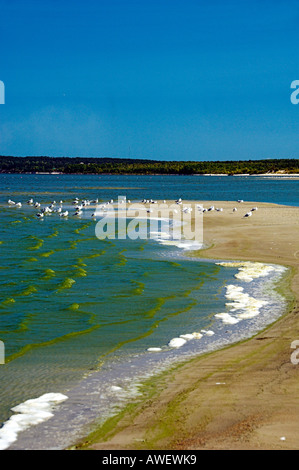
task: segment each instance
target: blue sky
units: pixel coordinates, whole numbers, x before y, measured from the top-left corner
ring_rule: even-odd
[[[291,82],[299,79],[299,2],[291,0],[100,0],[0,0],[0,78],[6,85],[6,104],[0,106],[0,155],[98,156],[131,157],[171,160],[228,160],[271,158],[299,158],[299,106],[290,104]]]

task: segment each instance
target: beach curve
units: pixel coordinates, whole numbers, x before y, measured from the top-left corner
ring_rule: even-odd
[[[122,413],[113,425],[88,437],[86,441],[79,444],[76,448],[114,449],[297,449],[299,434],[297,428],[299,401],[296,392],[298,367],[291,362],[291,343],[299,337],[299,329],[297,325],[299,291],[298,254],[297,236],[299,221],[299,208],[252,202],[237,204],[238,212],[233,212],[234,203],[230,201],[204,201],[204,205],[221,205],[223,212],[217,213],[213,211],[204,215],[204,241],[208,247],[204,250],[193,252],[193,256],[210,259],[247,261],[281,265],[290,268],[288,278],[280,288],[287,295],[291,286],[289,312],[273,324],[253,338],[217,351],[193,359],[154,379],[156,393],[134,409],[134,413]],[[254,216],[247,219],[242,218],[254,205],[259,207]]]

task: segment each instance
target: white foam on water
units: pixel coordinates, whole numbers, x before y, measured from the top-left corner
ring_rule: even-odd
[[[251,319],[259,315],[261,308],[268,304],[268,302],[264,300],[254,298],[244,291],[244,287],[233,285],[226,285],[226,293],[225,297],[231,301],[226,303],[226,306],[229,310],[229,312],[220,313],[215,315],[216,318],[220,318],[225,324],[235,324],[244,319]],[[268,276],[272,272],[281,273],[287,270],[284,266],[269,265],[257,262],[218,262],[217,265],[228,267],[238,267],[238,273],[234,275],[236,279],[246,282],[251,282],[255,279]]]
[[[174,338],[173,339],[169,341],[168,346],[172,348],[179,348],[186,344],[189,341],[195,339],[200,339],[204,336],[203,335],[202,333],[195,332],[191,333],[182,334],[178,337]],[[159,352],[163,350],[161,348],[153,347],[152,347],[147,349],[147,351],[152,352]],[[210,335],[210,336],[215,333],[209,330],[206,334]]]
[[[219,313],[215,315],[215,317],[221,319],[223,323],[227,324],[231,324],[232,325],[237,323],[241,320],[239,319],[234,317],[228,313],[226,312],[222,312],[224,313]]]
[[[122,387],[116,386],[111,386],[111,391],[116,391],[117,392],[123,390]]]
[[[215,334],[214,331],[210,330],[201,330],[201,333],[203,333],[208,336],[213,336]]]
[[[215,264],[227,267],[237,267],[239,272],[234,276],[239,280],[247,282],[251,282],[255,279],[268,276],[271,272],[275,272],[282,273],[287,269],[282,266],[268,265],[264,263],[257,262],[253,262],[247,261],[249,262],[220,262]]]
[[[192,334],[195,340],[196,339],[200,339],[204,336],[202,334],[197,332],[193,332]]]
[[[33,426],[41,423],[49,419],[53,416],[53,408],[64,401],[69,397],[59,393],[48,393],[37,398],[28,400],[18,405],[11,410],[17,414],[12,415],[10,419],[6,422],[0,430],[0,450],[6,450],[12,443],[16,441],[19,433]]]
[[[189,340],[194,339],[194,338],[193,334],[183,334],[179,336],[181,337],[179,338],[182,338],[188,341]]]
[[[182,338],[174,338],[169,342],[168,346],[172,348],[178,348],[182,346],[187,342],[186,339]]]
[[[184,250],[199,250],[203,248],[204,244],[196,241],[184,240],[172,240],[160,239],[156,239],[156,241],[163,245],[170,246],[175,246]]]
[[[226,288],[226,293],[225,297],[233,302],[227,302],[225,306],[229,308],[229,312],[222,313],[214,315],[216,318],[220,318],[224,323],[229,324],[235,324],[244,319],[250,319],[258,316],[262,307],[268,304],[268,302],[263,300],[256,299],[248,294],[244,292],[244,288],[240,286],[228,285]]]

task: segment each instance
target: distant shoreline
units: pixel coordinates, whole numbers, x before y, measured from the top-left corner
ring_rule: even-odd
[[[0,173],[59,174],[93,174],[100,175],[104,174],[127,175],[204,175],[223,176],[221,175],[236,176],[274,176],[286,176],[299,175],[299,159],[290,158],[272,159],[248,160],[206,161],[178,161],[131,158],[103,157],[64,157],[30,156],[24,157],[6,156],[0,155]]]
[[[191,174],[185,173],[166,173],[168,174],[162,173],[113,173],[115,172],[107,173],[80,173],[76,172],[72,173],[60,172],[23,172],[19,171],[11,172],[4,172],[0,171],[0,174],[5,175],[15,174],[22,175],[51,175],[55,176],[59,175],[74,176],[74,175],[81,176],[166,176],[192,176],[215,177],[254,177],[277,178],[299,178],[299,173],[267,173],[245,174],[236,174],[214,173],[206,173],[208,174],[196,173]]]

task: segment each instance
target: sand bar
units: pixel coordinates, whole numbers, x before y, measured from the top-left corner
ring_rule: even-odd
[[[280,264],[291,268],[289,277],[280,288],[286,294],[290,293],[290,309],[281,319],[253,338],[218,351],[195,358],[171,371],[154,381],[155,393],[132,410],[123,414],[109,426],[90,436],[79,448],[106,449],[165,449],[169,450],[224,449],[297,449],[299,444],[299,431],[298,427],[299,409],[298,380],[299,366],[291,362],[291,343],[299,338],[299,208],[251,202],[238,203],[225,201],[196,201],[206,207],[212,206],[224,208],[222,212],[211,211],[204,214],[204,241],[208,248],[192,254],[197,257],[224,260],[241,260]],[[259,208],[248,218],[242,217],[255,206]],[[238,210],[233,212],[235,206]]]

